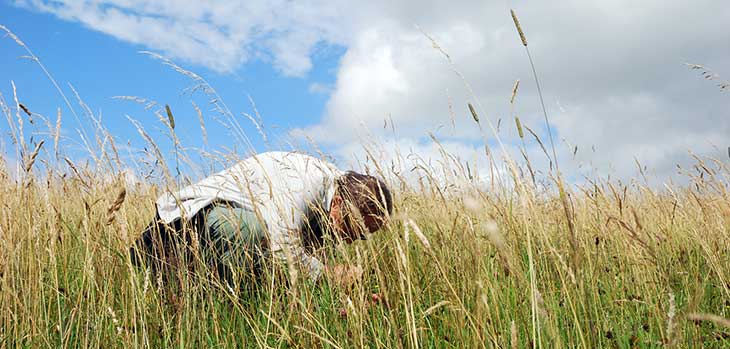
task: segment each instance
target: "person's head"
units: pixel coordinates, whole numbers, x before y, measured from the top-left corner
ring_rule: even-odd
[[[381,228],[386,222],[393,209],[392,195],[389,189],[383,181],[376,177],[357,173],[352,171],[348,171],[337,179],[335,192],[330,209],[330,218],[334,229],[344,241],[351,242],[357,239],[365,238],[365,234],[372,233]]]

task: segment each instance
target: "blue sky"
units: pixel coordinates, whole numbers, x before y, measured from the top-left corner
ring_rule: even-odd
[[[208,2],[181,0],[80,0],[74,1],[0,0],[0,23],[16,33],[36,53],[71,99],[70,82],[95,113],[103,112],[103,122],[120,144],[128,141],[135,150],[146,145],[125,115],[140,121],[146,130],[170,149],[162,124],[153,114],[132,103],[110,99],[119,95],[133,95],[171,105],[177,120],[177,131],[185,146],[199,147],[203,141],[191,98],[203,108],[210,142],[205,151],[246,148],[216,123],[204,96],[182,94],[191,81],[138,51],[154,51],[203,76],[218,91],[258,150],[287,148],[288,140],[301,145],[307,138],[319,144],[344,167],[356,167],[369,155],[405,174],[419,161],[438,163],[442,147],[482,174],[490,173],[482,144],[486,141],[498,154],[519,158],[521,142],[513,125],[515,116],[546,140],[545,125],[528,61],[508,12],[515,8],[525,29],[537,67],[563,173],[577,180],[583,176],[626,178],[638,176],[637,161],[647,168],[649,175],[660,183],[676,175],[678,164],[688,169],[694,161],[691,154],[727,159],[730,98],[715,85],[730,78],[730,31],[730,9],[723,0],[674,1],[568,0],[559,3],[467,0],[458,2],[405,0],[360,2],[308,0],[304,1],[263,0]],[[11,80],[16,82],[21,100],[34,112],[55,118],[55,109],[65,105],[41,71],[9,37],[0,40],[0,91],[12,108]],[[266,132],[274,141],[264,145],[252,124],[241,113],[252,113],[249,94],[258,107]],[[548,162],[537,142],[527,137],[524,148],[536,168],[547,169]],[[73,116],[64,109],[63,133],[70,148],[79,141]],[[711,69],[712,80],[707,80],[684,63],[702,64]],[[474,123],[465,105],[473,103],[481,115],[483,133]],[[516,80],[522,81],[515,105],[508,102]],[[376,144],[367,156],[362,144]],[[6,152],[12,159],[13,153],[4,136]],[[449,55],[447,59],[431,40]]]
[[[202,146],[201,132],[198,119],[189,101],[195,100],[205,113],[209,143],[208,150],[234,146],[225,128],[218,126],[211,117],[206,100],[199,93],[191,96],[183,91],[193,83],[189,79],[139,51],[154,49],[142,45],[132,44],[89,29],[81,24],[61,20],[50,14],[17,7],[3,0],[0,4],[0,22],[23,40],[38,57],[67,95],[77,113],[82,112],[68,84],[72,84],[94,113],[103,115],[103,122],[123,144],[130,140],[137,147],[144,146],[137,132],[125,115],[137,119],[154,135],[161,125],[153,115],[135,103],[112,98],[116,96],[137,96],[158,101],[162,105],[169,104],[176,118],[176,129],[183,143],[188,146]],[[253,60],[229,72],[218,72],[199,64],[189,64],[183,60],[177,63],[202,76],[214,87],[241,122],[258,152],[269,148],[258,135],[256,129],[241,113],[255,114],[247,96],[252,98],[265,121],[264,126],[270,138],[285,137],[288,129],[307,126],[316,122],[322,114],[328,95],[328,88],[333,85],[339,59],[343,53],[342,48],[334,45],[320,45],[312,52],[313,68],[301,77],[286,76],[275,70],[266,58]],[[7,36],[0,43],[0,91],[8,102],[13,103],[11,80],[15,83],[20,101],[33,112],[41,114],[55,121],[57,107],[62,109],[64,134],[73,138],[78,124],[60,96],[35,62],[22,58],[27,53]]]

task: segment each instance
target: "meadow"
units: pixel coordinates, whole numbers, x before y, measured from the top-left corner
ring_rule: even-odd
[[[157,180],[130,186],[112,133],[90,111],[85,115],[96,130],[88,140],[89,160],[77,163],[59,144],[61,116],[49,118],[29,112],[16,98],[0,99],[0,107],[21,160],[17,168],[8,165],[4,154],[0,161],[0,343],[1,347],[322,347],[435,348],[458,347],[544,348],[563,347],[695,347],[722,348],[730,346],[730,233],[730,204],[728,186],[730,171],[727,161],[697,156],[693,167],[681,169],[684,180],[662,186],[648,185],[642,177],[631,179],[587,178],[579,183],[567,182],[557,167],[537,168],[527,159],[513,159],[493,148],[485,152],[492,173],[477,174],[469,163],[443,149],[437,162],[420,161],[415,181],[389,169],[391,164],[369,163],[369,171],[386,179],[394,191],[396,211],[385,228],[368,240],[332,248],[332,258],[362,267],[363,279],[346,288],[324,281],[316,285],[290,274],[288,283],[273,282],[233,291],[202,271],[182,273],[174,284],[132,266],[127,250],[152,217],[157,195],[186,181],[170,170],[179,164],[195,163],[175,138],[175,118],[170,108],[153,107],[175,144],[174,157],[164,153],[149,134],[137,124],[158,172]],[[234,117],[203,78],[160,57],[168,65],[194,81],[244,144],[247,140]],[[518,134],[525,140],[551,145],[514,119]],[[31,142],[26,140],[31,116],[46,129]],[[480,116],[479,108],[468,105],[476,127],[488,129],[488,119]],[[210,162],[228,164],[244,154],[222,154]],[[379,144],[364,144],[365,152],[378,152]],[[418,154],[398,154],[397,158],[417,158]]]

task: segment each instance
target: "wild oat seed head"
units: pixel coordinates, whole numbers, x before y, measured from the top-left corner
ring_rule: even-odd
[[[510,104],[514,104],[514,100],[515,100],[520,82],[519,78],[515,83],[513,87],[510,99]]]

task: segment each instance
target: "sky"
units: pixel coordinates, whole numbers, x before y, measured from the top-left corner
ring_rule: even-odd
[[[728,160],[730,95],[716,85],[730,79],[730,7],[720,0],[676,1],[649,0],[640,2],[617,0],[577,1],[374,1],[359,3],[340,1],[160,1],[116,0],[74,1],[0,0],[0,22],[30,47],[72,102],[70,109],[36,63],[21,56],[28,54],[6,35],[0,42],[0,94],[14,109],[12,80],[20,100],[34,112],[55,119],[57,107],[62,109],[64,142],[81,150],[78,128],[93,127],[74,96],[72,85],[92,112],[133,155],[146,146],[130,118],[139,122],[168,154],[173,144],[156,114],[168,103],[176,117],[176,131],[183,144],[208,152],[248,149],[245,142],[221,122],[201,91],[185,91],[195,83],[141,50],[157,53],[204,78],[215,90],[257,151],[285,149],[312,142],[335,158],[341,167],[355,166],[366,157],[361,144],[375,141],[379,146],[372,156],[389,163],[399,153],[436,162],[441,147],[465,160],[475,161],[478,172],[488,172],[483,144],[515,156],[522,143],[513,124],[515,115],[545,141],[549,138],[528,58],[516,32],[509,10],[514,8],[523,26],[538,74],[562,172],[578,182],[583,176],[630,178],[638,175],[637,162],[659,183],[674,178],[678,165],[687,168],[693,163],[692,154]],[[529,136],[524,140],[527,154],[538,169],[549,167],[539,145]],[[135,96],[159,103],[150,109],[114,96]],[[705,65],[716,75],[709,81],[686,63]],[[200,105],[207,128],[206,143],[192,101]],[[466,103],[472,103],[480,115],[481,130],[472,119]],[[516,80],[521,81],[514,105],[509,100]],[[261,137],[257,128],[244,114],[252,115],[268,137]],[[5,151],[11,160],[15,151],[5,136]],[[81,116],[76,122],[72,108]]]

